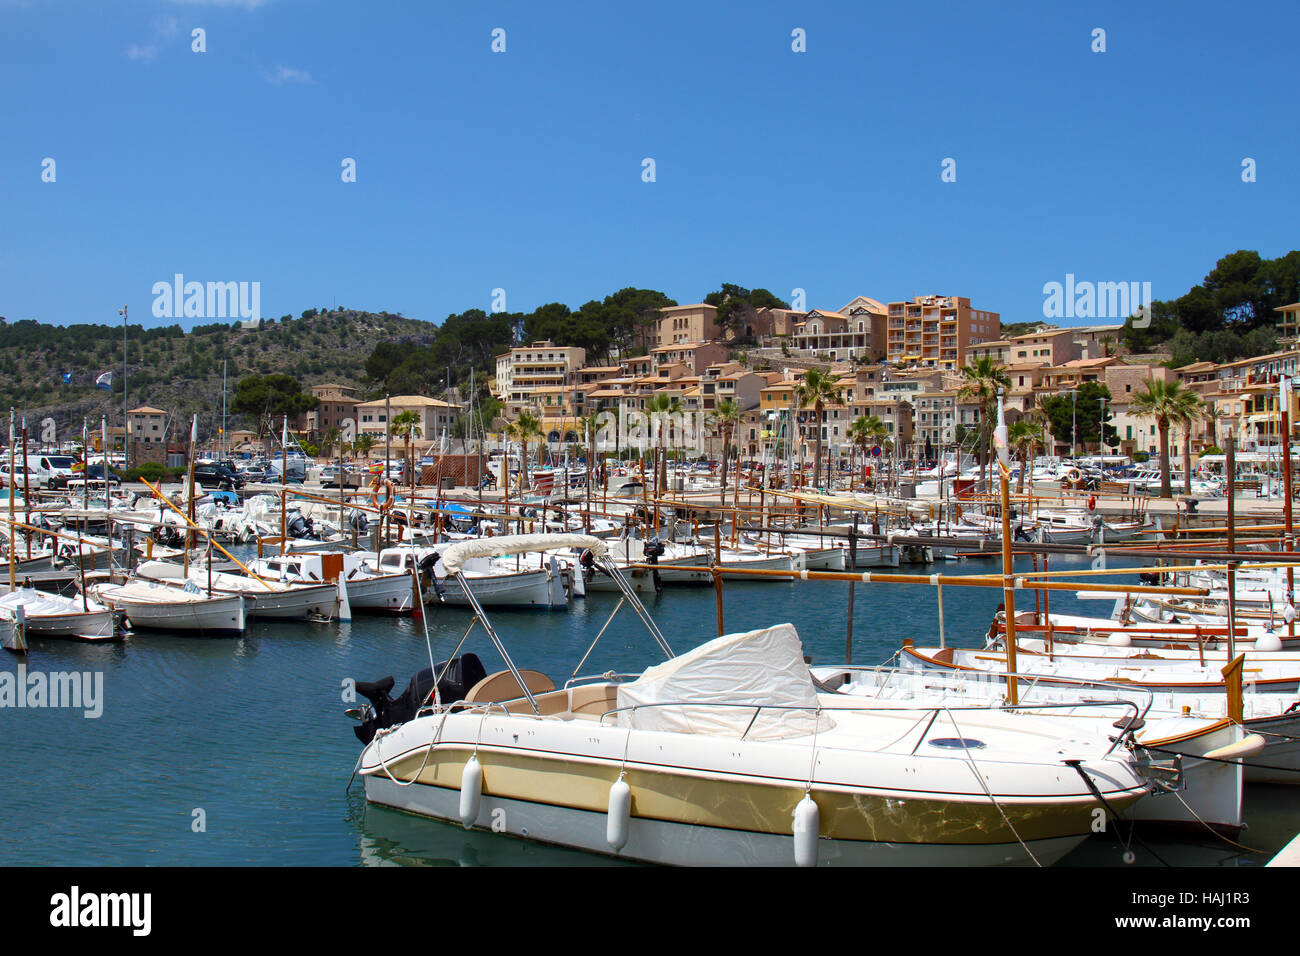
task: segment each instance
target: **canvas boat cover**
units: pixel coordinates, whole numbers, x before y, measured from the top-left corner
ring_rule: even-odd
[[[573,548],[590,550],[597,559],[606,555],[607,545],[603,540],[587,535],[558,533],[554,534],[538,534],[510,535],[471,539],[453,545],[442,552],[441,560],[448,573],[456,573],[465,562],[473,558],[498,556]]]
[[[835,725],[828,716],[816,714],[818,699],[795,627],[786,623],[763,629],[719,637],[662,664],[646,670],[638,680],[618,686],[618,708],[638,708],[618,712],[619,725],[635,729],[771,740],[822,732]],[[755,706],[712,706],[708,705],[764,705],[756,714]]]

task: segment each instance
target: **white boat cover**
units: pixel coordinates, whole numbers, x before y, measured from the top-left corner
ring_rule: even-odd
[[[465,561],[475,558],[574,548],[591,550],[596,558],[604,557],[608,548],[604,540],[586,535],[557,533],[547,534],[508,535],[466,540],[453,545],[443,551],[441,560],[448,573],[456,573]]]
[[[28,588],[19,588],[0,597],[0,608],[14,612],[19,607],[23,607],[27,617],[53,616],[91,612],[96,613],[106,610],[105,606],[89,600],[84,608],[81,600]]]
[[[719,637],[662,664],[646,670],[638,680],[618,686],[618,708],[638,708],[618,712],[619,725],[634,729],[735,737],[753,740],[766,740],[805,735],[830,729],[835,724],[827,715],[817,716],[818,697],[803,657],[802,644],[793,625],[786,623],[763,629]],[[754,706],[709,706],[713,704],[764,705],[755,717]]]

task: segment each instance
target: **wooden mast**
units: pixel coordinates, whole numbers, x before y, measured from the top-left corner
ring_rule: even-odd
[[[1018,702],[1018,689],[1016,677],[1016,643],[1014,586],[1011,539],[1009,479],[1009,444],[1008,429],[1005,421],[1003,389],[999,388],[997,402],[998,422],[993,435],[1000,481],[1002,524],[1002,546],[1008,701],[1014,707]]]

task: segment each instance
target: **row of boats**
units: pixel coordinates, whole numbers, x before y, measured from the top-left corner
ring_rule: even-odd
[[[639,674],[574,676],[557,686],[548,676],[519,667],[480,605],[470,603],[506,669],[490,674],[474,654],[463,654],[415,676],[402,695],[392,698],[393,679],[357,686],[371,704],[353,711],[363,748],[357,767],[369,800],[437,819],[643,861],[698,864],[867,863],[891,865],[1050,864],[1104,824],[1123,831],[1137,820],[1234,833],[1241,829],[1246,784],[1297,782],[1300,763],[1300,657],[1262,630],[1253,636],[1223,616],[1189,628],[1170,621],[1134,623],[1135,608],[1161,615],[1148,601],[1119,600],[1111,617],[1078,618],[1033,611],[1015,615],[1017,654],[1011,664],[1003,614],[980,649],[903,646],[895,666],[808,665],[799,636],[789,623],[721,637],[681,654],[674,653],[612,556],[609,544],[594,538],[512,536],[454,545],[442,554],[443,567],[472,594],[461,563],[490,551],[502,559],[562,545],[589,553],[633,609],[666,661]],[[1191,576],[1206,616],[1226,583],[1212,567]],[[1250,582],[1277,591],[1281,577]]]

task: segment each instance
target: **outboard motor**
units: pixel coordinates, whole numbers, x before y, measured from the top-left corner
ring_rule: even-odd
[[[361,724],[352,729],[364,746],[369,744],[378,730],[402,724],[414,718],[424,704],[433,697],[435,671],[441,673],[446,667],[446,674],[438,684],[438,694],[443,702],[461,701],[472,687],[487,676],[484,666],[476,655],[468,653],[451,660],[449,667],[446,662],[437,663],[436,669],[424,668],[412,678],[403,694],[395,698],[388,695],[395,685],[394,677],[389,676],[375,682],[357,682],[355,686],[358,693],[371,702],[360,716]]]
[[[349,527],[357,532],[359,536],[364,536],[369,533],[369,520],[367,515],[361,511],[354,511],[350,516],[348,520]]]
[[[301,539],[314,537],[314,529],[312,520],[299,513],[288,521],[287,528],[288,533],[292,538]]]
[[[653,535],[644,543],[644,553],[647,563],[654,565],[658,565],[658,559],[666,552],[666,547],[660,540],[657,535]],[[663,587],[659,573],[656,568],[652,573],[652,579],[656,593],[662,592]]]

